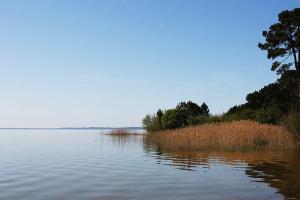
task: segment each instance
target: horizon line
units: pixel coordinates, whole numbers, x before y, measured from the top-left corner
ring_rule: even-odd
[[[25,128],[19,127],[17,128],[7,127],[1,128],[0,126],[0,130],[9,129],[118,129],[122,128],[129,129],[127,128],[134,129],[143,129],[143,127],[135,126],[124,126],[122,127],[43,127],[45,128],[39,127],[31,127]]]

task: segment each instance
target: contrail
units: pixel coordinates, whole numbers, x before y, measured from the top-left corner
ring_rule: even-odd
[[[158,18],[154,16],[154,18],[156,22],[163,31],[169,35],[170,33],[168,29],[166,27]]]
[[[128,4],[126,0],[121,0],[121,1],[129,10],[133,10],[131,6]]]
[[[152,16],[157,24],[167,35],[171,35],[169,31],[166,27],[156,16]],[[127,1],[128,0],[120,0],[128,10],[133,11],[133,9]]]

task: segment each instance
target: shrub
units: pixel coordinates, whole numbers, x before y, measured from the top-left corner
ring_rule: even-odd
[[[289,113],[287,117],[283,120],[283,125],[284,125],[293,133],[297,136],[299,137],[300,135],[300,113],[298,112],[293,111]]]
[[[156,115],[148,115],[150,114],[146,115],[142,122],[143,126],[144,129],[148,132],[153,132],[161,130],[161,125],[160,121]]]
[[[208,123],[208,117],[202,116],[192,116],[188,118],[188,125],[194,125],[192,126],[199,125],[203,124]]]
[[[218,123],[222,122],[222,116],[215,115],[213,116],[192,116],[188,118],[188,125],[201,125],[207,123]]]
[[[184,109],[169,109],[171,110],[166,110],[163,115],[161,119],[162,127],[164,129],[173,129],[183,127],[187,125],[188,118],[188,114],[186,110]]]
[[[255,111],[254,111],[250,109],[245,109],[247,108],[239,110],[237,111],[239,112],[233,112],[229,114],[230,113],[225,114],[223,117],[223,121],[231,121],[248,120],[255,120]]]
[[[279,108],[275,106],[269,106],[269,107],[261,109],[256,112],[256,119],[258,122],[265,123],[278,124],[280,119],[282,115],[282,114]]]

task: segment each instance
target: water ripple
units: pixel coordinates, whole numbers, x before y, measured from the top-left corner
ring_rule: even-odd
[[[266,155],[242,154],[238,155],[230,154],[183,152],[162,152],[143,144],[143,136],[138,136],[120,139],[114,138],[101,134],[94,130],[16,130],[0,130],[0,199],[11,200],[26,199],[35,200],[70,199],[75,200],[80,199],[123,199],[173,199],[240,199],[281,199],[285,197],[294,198],[300,198],[298,190],[300,177],[299,160],[295,161],[294,157]]]

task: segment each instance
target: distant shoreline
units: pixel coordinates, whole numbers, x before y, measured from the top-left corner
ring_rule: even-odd
[[[140,130],[144,130],[144,128],[140,127],[64,127],[60,128],[0,128],[0,130],[104,130],[121,129],[131,129]]]

